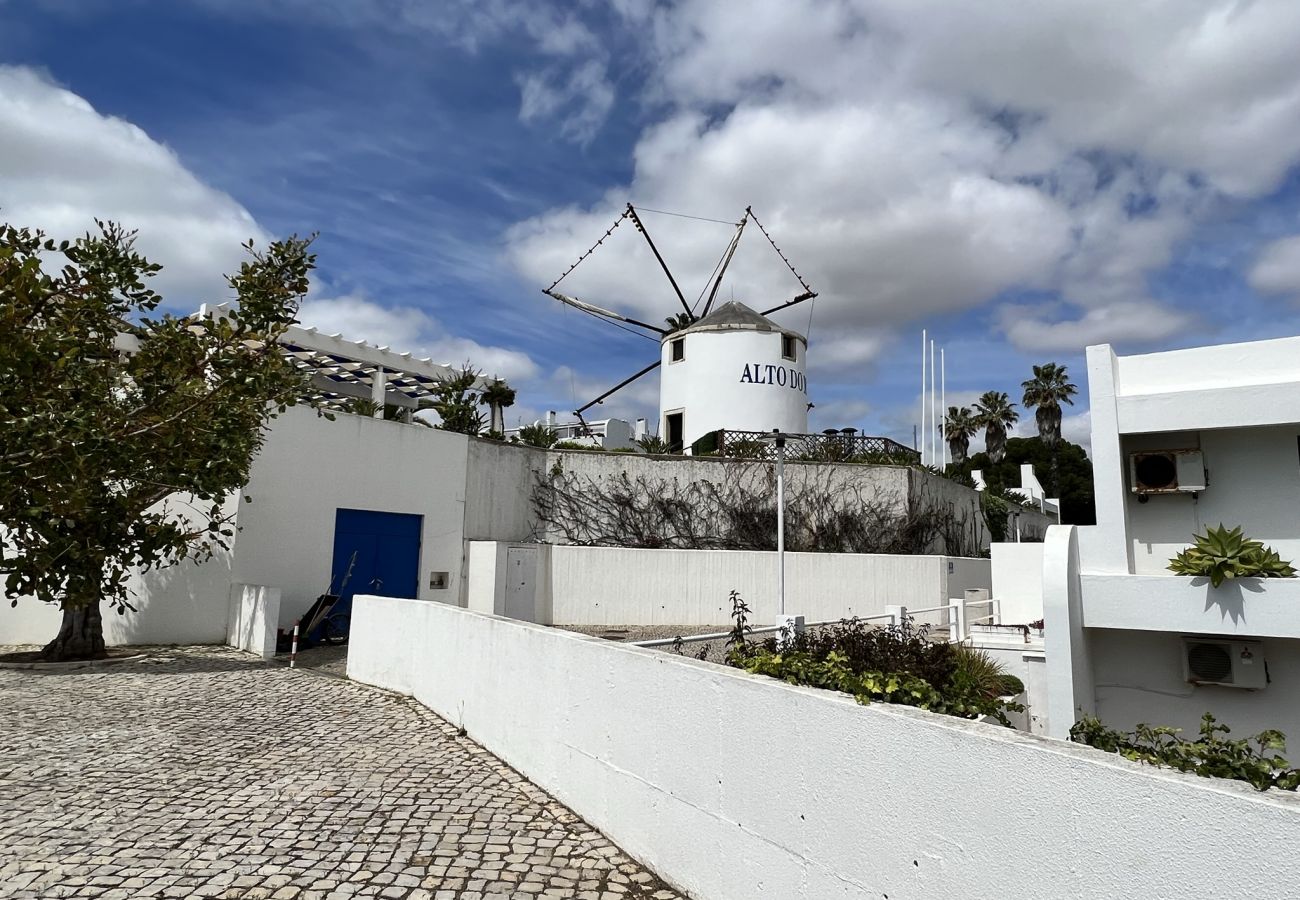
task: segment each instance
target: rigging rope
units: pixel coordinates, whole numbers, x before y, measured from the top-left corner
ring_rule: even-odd
[[[702,221],[736,226],[736,222],[692,215],[659,210],[639,206],[635,208],[640,212],[646,212]]]
[[[625,210],[618,218],[593,246],[584,253],[579,256],[577,260],[556,279],[544,292],[548,292],[553,289],[582,262],[598,248],[629,215]]]
[[[752,211],[752,207],[747,207],[746,212],[758,226],[764,236],[785,263],[789,269],[806,291],[811,293],[811,289],[807,283],[793,266],[785,255],[776,244],[758,218]]]

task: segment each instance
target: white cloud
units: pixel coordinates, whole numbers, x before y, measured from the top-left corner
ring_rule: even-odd
[[[40,228],[56,239],[72,238],[95,228],[94,218],[116,221],[139,232],[137,249],[165,268],[152,284],[173,306],[189,309],[201,302],[226,299],[230,295],[222,274],[235,271],[246,257],[239,244],[252,238],[265,242],[266,235],[240,203],[203,183],[185,168],[173,152],[127,121],[100,113],[82,98],[58,86],[42,73],[27,67],[0,66],[0,216],[11,223]]]
[[[1197,316],[1162,305],[1148,293],[1148,279],[1171,261],[1178,246],[1221,200],[1269,193],[1300,158],[1300,75],[1292,49],[1300,39],[1300,3],[1203,0],[1135,4],[1122,0],[1041,4],[1018,0],[966,5],[928,0],[754,0],[740,16],[727,4],[690,0],[668,7],[627,6],[628,27],[648,32],[645,95],[662,116],[639,135],[631,178],[588,208],[561,207],[516,226],[506,237],[515,267],[530,282],[548,284],[602,233],[628,198],[643,206],[730,219],[750,203],[822,297],[817,312],[820,325],[867,334],[980,306],[1014,288],[1060,298],[1048,316],[1016,306],[996,319],[1017,348],[1054,352],[1106,340],[1160,341],[1198,327]],[[619,231],[565,283],[574,294],[657,320],[676,304],[636,235]],[[647,223],[692,300],[728,239],[725,227],[649,218]],[[758,309],[792,295],[798,288],[757,234],[748,234],[729,275],[730,291]],[[798,311],[784,319],[798,328]]]
[[[614,89],[607,79],[604,66],[593,60],[568,71],[555,67],[522,75],[518,80],[521,90],[520,119],[525,122],[535,123],[559,120],[561,135],[582,143],[591,140],[604,122],[614,102]]]
[[[384,307],[356,294],[330,298],[310,298],[302,304],[298,318],[303,327],[314,327],[325,333],[340,333],[353,340],[362,340],[399,351],[430,358],[436,363],[458,366],[466,362],[490,375],[500,376],[514,383],[524,382],[537,376],[538,368],[528,355],[520,351],[484,345],[450,334],[434,319],[419,309],[408,307]]]
[[[1121,339],[1134,342],[1153,342],[1168,338],[1185,331],[1198,320],[1193,314],[1151,301],[1117,302],[1090,309],[1077,319],[1051,320],[1032,308],[1023,306],[1005,306],[999,312],[1001,326],[1012,344],[1023,349],[1047,352],[1078,351],[1087,346]]]
[[[1261,251],[1249,274],[1249,283],[1255,290],[1268,294],[1289,295],[1300,300],[1300,235],[1293,235],[1273,241]]]

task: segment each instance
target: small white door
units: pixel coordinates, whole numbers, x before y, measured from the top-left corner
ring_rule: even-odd
[[[503,615],[508,617],[531,622],[536,622],[536,594],[537,572],[540,549],[533,547],[509,547],[506,553],[506,585]]]

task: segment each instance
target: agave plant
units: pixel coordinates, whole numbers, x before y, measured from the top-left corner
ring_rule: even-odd
[[[1295,577],[1296,571],[1290,563],[1281,559],[1277,551],[1256,540],[1245,538],[1241,526],[1230,530],[1221,523],[1218,528],[1207,527],[1205,535],[1194,535],[1194,545],[1179,553],[1170,561],[1169,569],[1179,575],[1208,577],[1213,587],[1219,587],[1224,581],[1240,577]]]

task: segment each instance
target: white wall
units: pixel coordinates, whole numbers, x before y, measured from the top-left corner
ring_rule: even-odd
[[[1136,450],[1201,448],[1210,479],[1206,489],[1194,498],[1188,494],[1150,496],[1146,503],[1138,503],[1135,494],[1127,497],[1134,574],[1168,574],[1169,559],[1192,542],[1193,535],[1212,525],[1242,526],[1247,535],[1276,548],[1285,559],[1300,560],[1300,455],[1296,452],[1300,426],[1278,426],[1241,429],[1208,430],[1195,433],[1127,435],[1121,440],[1125,455]]]
[[[685,448],[704,435],[718,429],[768,431],[774,428],[793,433],[807,433],[806,347],[803,339],[796,339],[796,361],[781,356],[782,333],[735,330],[693,332],[685,335],[685,360],[671,362],[671,336],[662,345],[660,376],[660,435],[666,437],[665,414],[684,409]],[[797,373],[798,384],[792,384],[791,372]],[[760,379],[754,379],[754,370],[761,369]],[[749,380],[743,380],[749,366]]]
[[[468,438],[462,435],[395,422],[341,414],[332,422],[305,408],[293,408],[276,420],[263,449],[255,461],[246,494],[253,499],[241,505],[233,575],[237,582],[278,587],[282,592],[281,624],[296,620],[330,584],[336,509],[349,508],[422,515],[419,599],[458,603],[461,591],[465,491]],[[430,589],[429,572],[448,571],[448,589]]]
[[[190,644],[221,643],[225,638],[232,565],[230,552],[217,549],[211,559],[201,564],[188,560],[174,566],[145,572],[133,571],[129,578],[129,600],[136,609],[119,614],[106,606],[102,610],[104,637],[108,646],[135,644]],[[0,605],[0,644],[45,644],[55,637],[59,629],[62,615],[57,606],[40,602],[29,596],[19,597],[17,607],[11,607],[12,597],[6,591],[4,603]],[[173,499],[170,504],[183,515],[187,506]],[[236,501],[232,497],[225,506],[229,510]]]
[[[226,641],[228,646],[256,654],[265,659],[273,658],[276,651],[281,593],[279,589],[262,586],[234,584],[231,588],[227,618]]]
[[[1183,640],[1180,634],[1128,630],[1088,629],[1089,649],[1095,681],[1096,716],[1110,726],[1130,730],[1139,722],[1180,727],[1189,736],[1196,734],[1203,713],[1209,712],[1232,729],[1231,738],[1248,737],[1268,729],[1280,729],[1290,740],[1288,758],[1300,764],[1300,705],[1294,701],[1300,693],[1300,640],[1264,639],[1260,642],[1272,684],[1258,691],[1211,685],[1196,686],[1183,681]]]
[[[569,625],[731,625],[730,590],[737,590],[748,603],[753,623],[772,624],[777,614],[777,561],[775,552],[629,549],[557,545],[550,547],[549,591],[551,622]],[[937,606],[971,588],[991,586],[989,560],[921,556],[807,553],[786,553],[786,612],[814,621],[883,614],[888,604],[921,608]]]
[[[1002,543],[991,544],[992,596],[999,601],[1002,621],[1009,624],[1028,624],[1043,618],[1043,543]]]
[[[1273,895],[1300,876],[1294,845],[1300,822],[1300,800],[1278,791],[1262,796],[1245,785],[1159,771],[1087,748],[887,704],[858,705],[844,695],[793,686],[711,664],[448,607],[387,598],[356,598],[347,673],[356,680],[412,695],[561,801],[638,859],[699,900],[828,900],[832,898],[1045,897],[1095,898],[1201,896],[1248,898]]]

